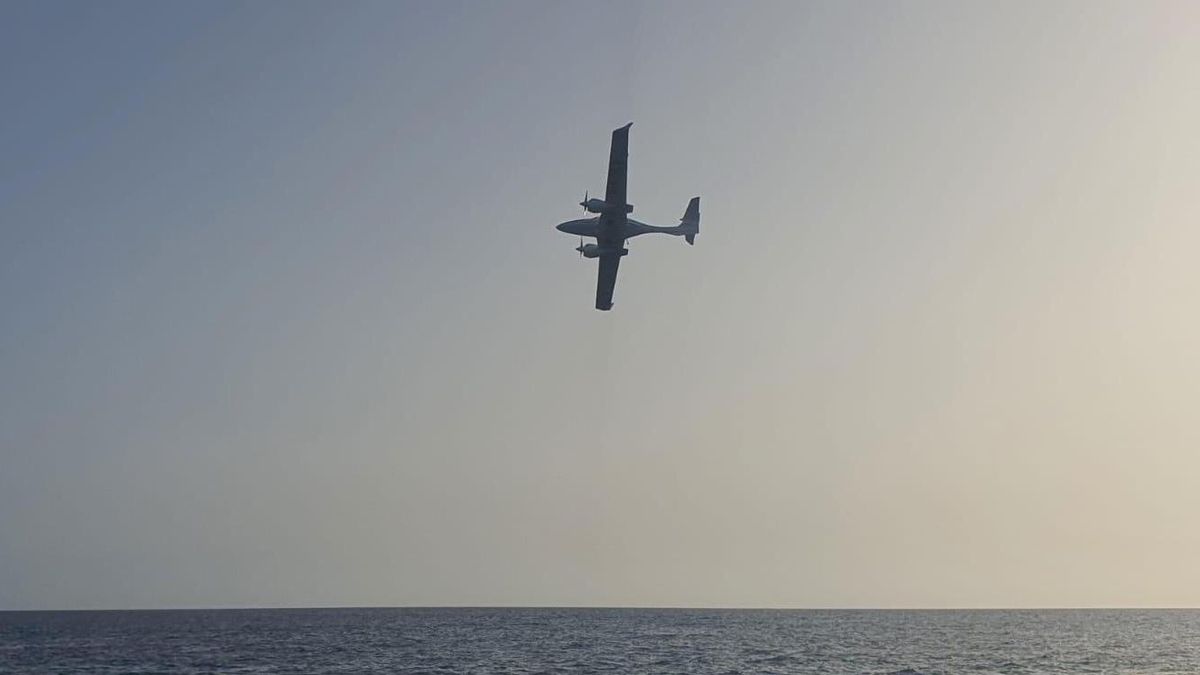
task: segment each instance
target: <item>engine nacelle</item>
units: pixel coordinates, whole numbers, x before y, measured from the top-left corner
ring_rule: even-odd
[[[580,246],[575,249],[585,258],[596,258],[602,255],[612,253],[617,253],[621,256],[628,255],[628,249],[623,247],[618,251],[614,249],[607,248],[603,248],[598,245],[593,243],[589,243]]]
[[[600,199],[592,198],[580,203],[589,212],[598,214],[608,212],[620,212],[620,207],[613,206]],[[633,205],[625,205],[625,213],[632,213],[633,209]]]

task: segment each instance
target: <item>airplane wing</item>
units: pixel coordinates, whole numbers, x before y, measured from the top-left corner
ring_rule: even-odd
[[[612,136],[605,201],[609,205],[619,205],[624,209],[627,203],[626,185],[627,181],[628,139],[631,123],[613,131]],[[598,259],[599,264],[596,294],[596,309],[609,310],[612,306],[612,300],[621,254],[621,252],[601,254]],[[625,214],[623,210],[619,214],[606,213],[601,215],[597,242],[603,246],[622,248]]]
[[[611,205],[618,205],[623,206],[627,204],[627,195],[626,191],[627,181],[628,146],[629,132],[632,122],[612,132],[612,136],[605,202]]]
[[[612,299],[621,255],[617,253],[612,254],[604,254],[598,257],[599,267],[596,294],[596,310],[609,310],[612,306]]]

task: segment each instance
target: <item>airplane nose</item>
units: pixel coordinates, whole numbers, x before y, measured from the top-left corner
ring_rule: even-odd
[[[562,232],[566,232],[565,226],[568,224],[564,222],[557,225],[556,224],[556,229]]]

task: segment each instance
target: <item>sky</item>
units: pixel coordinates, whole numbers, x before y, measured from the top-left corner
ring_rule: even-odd
[[[1200,6],[1189,2],[408,3],[404,2],[2,2],[0,10],[0,609],[310,606],[552,605],[742,607],[1200,607],[1200,315],[1200,203]],[[696,194],[704,217],[694,248],[673,237],[639,237],[622,263],[611,313],[593,310],[596,270],[553,225],[579,216],[583,192],[603,193],[610,131],[632,120],[628,197],[641,221],[672,226]]]

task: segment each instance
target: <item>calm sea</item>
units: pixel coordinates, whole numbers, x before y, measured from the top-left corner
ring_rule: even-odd
[[[481,609],[347,609],[57,612],[0,612],[0,672],[123,673],[584,673],[595,672],[672,673],[954,674],[963,673],[1200,673],[1200,610],[904,611],[653,610],[635,609]]]

